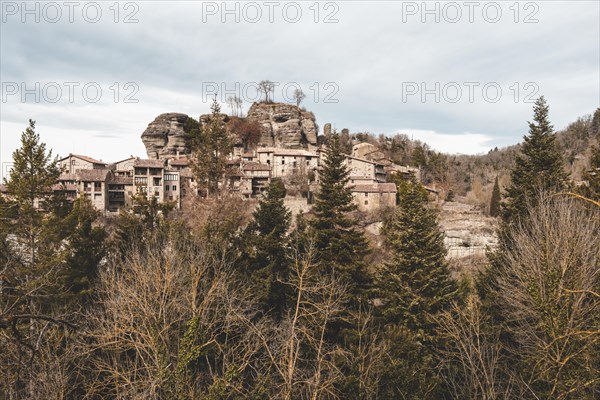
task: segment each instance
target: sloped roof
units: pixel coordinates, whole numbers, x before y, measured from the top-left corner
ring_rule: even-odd
[[[112,176],[108,181],[109,184],[132,185],[133,185],[133,177],[121,176]]]
[[[151,159],[136,159],[134,162],[134,167],[138,167],[159,168],[164,168],[165,164],[165,160]]]
[[[59,177],[58,176],[58,181],[72,181],[77,180],[77,175],[74,173],[61,173]]]
[[[266,164],[254,163],[246,163],[242,168],[243,171],[271,171],[271,167],[270,166]]]
[[[52,186],[52,189],[56,191],[77,191],[77,185],[68,183],[69,184],[63,184],[57,183]]]
[[[100,181],[106,181],[107,175],[110,171],[109,169],[77,169],[76,172],[79,181],[93,181],[95,182]]]
[[[288,149],[269,147],[259,148],[256,153],[273,153],[274,155],[285,156],[306,156],[315,157],[317,156],[316,152],[312,152],[307,150],[301,149]]]
[[[97,160],[91,157],[83,155],[79,155],[70,153],[69,156],[63,158],[59,161],[62,161],[69,158],[69,157],[73,157],[78,158],[85,161],[89,162],[93,164],[107,165],[108,164],[100,160]]]
[[[186,157],[181,157],[179,158],[171,159],[170,161],[170,165],[175,166],[185,166],[189,165],[189,159]]]
[[[395,183],[375,183],[373,184],[361,184],[355,185],[351,188],[352,192],[375,193],[395,193],[397,190]]]

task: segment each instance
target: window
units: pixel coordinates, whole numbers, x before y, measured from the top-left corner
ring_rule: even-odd
[[[71,161],[71,165],[76,165],[76,160],[72,159]]]
[[[164,178],[166,182],[167,181],[175,181],[179,180],[176,178],[178,177],[177,174],[165,174]]]
[[[168,191],[169,191],[170,186],[168,185],[167,184],[165,190]]]
[[[368,192],[366,192],[364,193],[365,197],[368,197]]]
[[[101,191],[101,182],[94,182],[94,191],[99,192],[97,191]]]
[[[281,164],[285,164],[285,159],[286,158],[282,157]]]
[[[175,185],[172,186],[172,191],[176,191],[177,190],[177,186]]]
[[[157,177],[153,178],[154,187],[155,186],[160,186],[161,184],[161,178],[155,178]]]
[[[364,205],[368,205],[368,200],[365,200],[364,203]]]
[[[140,186],[146,186],[147,184],[147,178],[145,177],[135,177],[135,185]]]
[[[281,170],[282,175],[284,173],[285,171],[285,170],[283,167]]]
[[[268,160],[266,161],[267,165],[270,165],[270,160]]]

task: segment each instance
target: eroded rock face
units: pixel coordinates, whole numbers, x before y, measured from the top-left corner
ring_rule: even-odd
[[[315,117],[312,112],[304,111],[295,105],[280,103],[254,103],[250,108],[247,115],[248,119],[258,121],[262,126],[262,134],[258,145],[271,146],[285,148],[305,148],[317,145],[318,128],[315,122]]]
[[[184,126],[189,117],[188,115],[179,113],[167,113],[159,115],[153,122],[151,122],[141,136],[143,142],[146,148],[148,158],[153,159],[163,159],[175,157],[179,154],[190,154],[188,139],[189,141],[189,136],[184,130]]]

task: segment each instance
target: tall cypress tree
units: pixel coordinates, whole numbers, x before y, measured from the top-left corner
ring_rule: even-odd
[[[368,243],[362,231],[358,228],[356,220],[348,215],[358,207],[354,204],[350,185],[349,170],[345,164],[346,157],[338,134],[334,132],[330,137],[328,146],[319,171],[319,191],[315,194],[316,201],[313,207],[314,217],[310,222],[310,226],[314,233],[318,260],[324,270],[338,273],[347,280],[355,294],[369,284],[369,279],[364,261],[365,256],[369,250]]]
[[[490,204],[490,210],[489,212],[491,217],[496,217],[500,215],[500,205],[501,195],[499,186],[498,177],[496,176],[493,188],[492,193]]]
[[[246,229],[243,236],[245,248],[240,262],[245,270],[244,273],[248,274],[260,300],[266,311],[271,311],[275,317],[280,317],[285,310],[288,288],[285,283],[288,279],[289,271],[289,263],[287,258],[288,242],[287,234],[290,224],[291,213],[285,206],[283,200],[286,194],[285,186],[281,180],[273,180],[269,186],[265,195],[260,201],[253,215],[253,220]]]
[[[503,220],[505,224],[517,221],[525,216],[528,205],[533,205],[537,191],[558,190],[565,188],[568,175],[565,171],[563,157],[558,147],[553,129],[548,117],[549,108],[543,96],[535,102],[533,110],[534,111],[533,122],[529,122],[529,134],[525,136],[520,155],[516,159],[516,165],[511,172],[511,184],[506,190],[506,201],[503,208]]]

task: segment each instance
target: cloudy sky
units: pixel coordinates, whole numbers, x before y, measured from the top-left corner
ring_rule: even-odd
[[[600,9],[598,1],[446,2],[365,1],[253,2],[147,1],[118,2],[28,2],[1,0],[0,60],[2,89],[0,125],[3,173],[29,118],[35,119],[43,141],[58,154],[81,153],[109,161],[146,153],[139,136],[158,113],[183,112],[195,117],[208,112],[212,94],[218,90],[222,103],[228,95],[237,95],[245,101],[244,110],[257,98],[255,84],[264,78],[276,82],[275,101],[287,101],[296,86],[308,94],[303,104],[315,113],[319,126],[329,121],[339,128],[391,135],[399,131],[424,140],[438,150],[453,153],[476,153],[519,142],[527,130],[533,99],[544,94],[551,107],[551,119],[557,129],[600,107]]]

